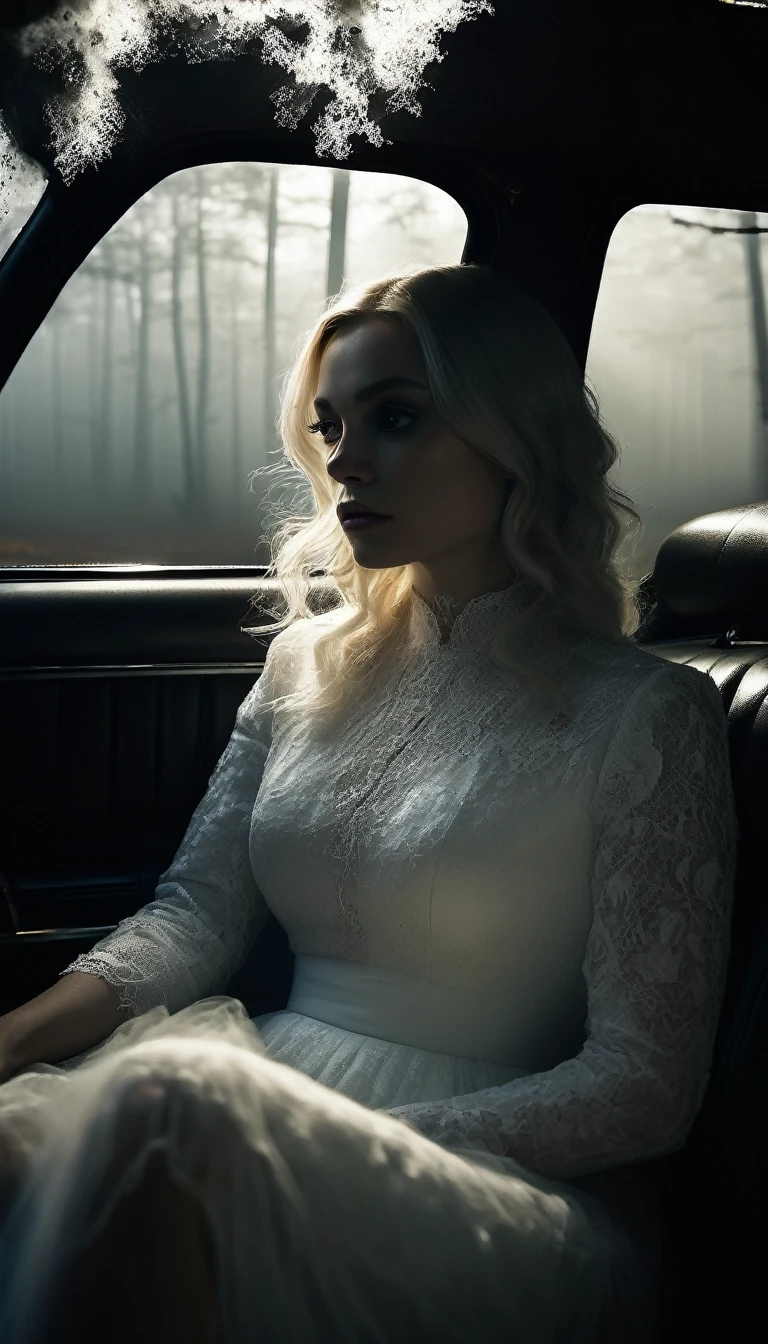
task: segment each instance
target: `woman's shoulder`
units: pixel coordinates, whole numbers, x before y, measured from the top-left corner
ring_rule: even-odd
[[[647,701],[677,699],[681,702],[709,705],[722,712],[722,704],[719,690],[707,673],[699,668],[664,657],[637,644],[628,637],[616,640],[585,636],[575,643],[568,661],[568,679],[574,702],[589,715],[602,706],[602,714],[598,717],[617,715],[632,702],[636,705]]]
[[[573,645],[571,663],[576,670],[592,670],[593,674],[622,678],[629,684],[639,684],[662,671],[666,671],[666,680],[684,684],[710,679],[700,669],[676,661],[635,642],[628,636],[616,640],[583,634]]]

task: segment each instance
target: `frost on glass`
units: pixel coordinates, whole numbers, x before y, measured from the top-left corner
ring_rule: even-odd
[[[0,258],[1,260],[40,200],[46,185],[46,178],[40,166],[19,153],[0,117]]]
[[[272,96],[277,124],[293,129],[310,110],[320,90],[330,90],[331,99],[312,125],[318,156],[346,159],[353,135],[363,135],[374,147],[385,143],[378,117],[401,110],[420,115],[419,93],[425,86],[424,71],[431,62],[443,60],[439,47],[440,37],[484,12],[494,12],[489,0],[308,0],[121,0],[86,0],[75,8],[63,2],[53,15],[24,27],[17,37],[17,55],[47,69],[66,72],[67,94],[51,101],[47,108],[56,166],[67,183],[79,172],[108,158],[124,126],[117,71],[128,66],[138,70],[160,57],[170,41],[192,62],[232,58],[258,37],[264,62],[276,62],[290,77]],[[24,171],[23,163],[10,146],[1,159],[0,216],[7,211]],[[372,95],[379,97],[381,113],[371,113]]]

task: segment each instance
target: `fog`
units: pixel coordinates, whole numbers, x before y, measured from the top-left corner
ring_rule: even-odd
[[[283,461],[275,429],[280,385],[300,337],[344,281],[351,285],[403,267],[458,261],[466,238],[466,217],[451,197],[427,184],[393,176],[324,168],[235,163],[183,170],[158,185],[122,217],[66,286],[0,394],[0,562],[7,564],[115,562],[206,564],[266,564],[270,560],[262,530],[278,509],[308,510],[312,498],[298,471],[279,482],[270,469]]]
[[[458,262],[466,237],[466,218],[451,197],[428,184],[386,175],[313,167],[234,163],[185,170],[160,183],[116,224],[66,286],[0,395],[0,563],[7,565],[113,563],[268,564],[265,529],[278,516],[312,507],[308,487],[298,473],[273,475],[282,457],[274,426],[280,384],[299,338],[343,280],[353,285],[404,266]],[[719,231],[768,226],[768,217],[723,210],[647,205],[625,215],[611,241],[594,322],[587,374],[623,455],[611,478],[629,494],[643,520],[643,533],[628,561],[637,577],[651,569],[658,546],[673,527],[700,514],[768,497],[768,437],[760,408],[768,380],[763,283],[766,236]],[[33,208],[41,183],[0,231],[0,255]]]

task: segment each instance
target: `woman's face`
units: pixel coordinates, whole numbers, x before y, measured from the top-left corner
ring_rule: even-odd
[[[460,439],[439,416],[431,397],[418,342],[411,329],[397,319],[377,314],[340,329],[330,341],[322,357],[315,402],[322,439],[328,445],[327,468],[330,476],[344,487],[343,501],[352,500],[391,517],[375,526],[346,532],[357,563],[370,570],[412,564],[416,589],[425,597],[448,593],[460,602],[508,583],[512,574],[497,535],[510,484],[509,478]]]

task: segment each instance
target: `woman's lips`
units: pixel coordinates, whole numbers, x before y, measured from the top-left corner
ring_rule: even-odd
[[[342,520],[342,526],[345,531],[350,530],[360,530],[374,526],[390,520],[389,518],[384,516],[371,514],[364,515],[353,515]]]

